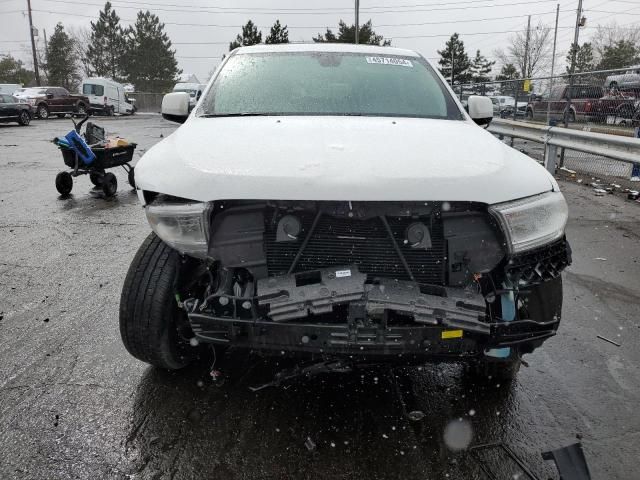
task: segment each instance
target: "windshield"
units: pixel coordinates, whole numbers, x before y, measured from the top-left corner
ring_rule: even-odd
[[[183,89],[174,89],[173,92],[180,92],[187,93],[191,96],[189,97],[194,97],[196,96],[196,92],[195,90]]]
[[[90,84],[84,84],[83,87],[83,94],[87,95],[102,96],[103,96],[104,92],[104,88],[102,85]]]
[[[40,88],[29,88],[24,90],[23,94],[32,95],[45,95],[46,93],[46,89]]]
[[[451,119],[463,119],[462,114],[453,99],[431,67],[422,58],[394,56],[375,56],[359,53],[299,52],[237,54],[228,60],[203,103],[202,112],[206,115],[260,114],[275,115],[343,115],[394,116]]]

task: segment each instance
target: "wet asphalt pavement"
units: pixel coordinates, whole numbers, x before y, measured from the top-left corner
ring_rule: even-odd
[[[526,359],[527,363],[512,386],[474,386],[458,365],[427,366],[397,371],[408,407],[426,412],[425,419],[415,424],[405,419],[394,387],[385,371],[370,371],[311,378],[280,388],[252,393],[247,387],[269,381],[277,365],[239,353],[223,359],[218,367],[232,375],[226,386],[212,386],[207,362],[176,373],[161,372],[131,358],[121,344],[118,328],[118,309],[121,286],[130,261],[150,230],[122,169],[118,169],[119,190],[116,198],[104,199],[84,176],[76,180],[71,198],[59,198],[54,186],[55,174],[64,167],[60,154],[48,140],[71,129],[70,120],[34,121],[30,127],[0,125],[0,479],[190,479],[319,478],[486,479],[471,453],[451,451],[443,440],[444,429],[470,426],[474,443],[504,442],[542,479],[558,477],[539,452],[582,441],[594,479],[637,479],[640,447],[640,317],[640,205],[615,196],[595,197],[588,187],[562,182],[572,214],[567,233],[573,248],[573,264],[564,275],[564,317],[558,334]],[[94,120],[112,134],[119,134],[139,143],[135,158],[176,128],[156,115]],[[494,450],[482,454],[501,479],[526,478],[502,453]],[[598,334],[617,342],[620,348],[597,338]]]

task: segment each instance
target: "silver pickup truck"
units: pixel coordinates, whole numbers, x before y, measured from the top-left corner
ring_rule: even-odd
[[[607,76],[604,84],[605,88],[636,87],[640,87],[640,65],[630,67],[625,73]]]

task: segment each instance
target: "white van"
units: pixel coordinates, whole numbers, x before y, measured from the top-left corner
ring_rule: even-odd
[[[128,102],[123,85],[106,78],[95,77],[84,80],[81,85],[81,93],[89,98],[92,113],[102,113],[108,115],[121,114],[132,115],[135,111],[135,106]]]
[[[184,92],[189,94],[189,110],[193,109],[197,103],[205,89],[206,85],[194,83],[179,82],[173,87],[173,92]]]

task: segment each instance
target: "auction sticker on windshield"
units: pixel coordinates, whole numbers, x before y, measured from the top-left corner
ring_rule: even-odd
[[[388,57],[366,57],[367,63],[373,64],[394,65],[408,67],[414,67],[411,61],[407,59]]]

